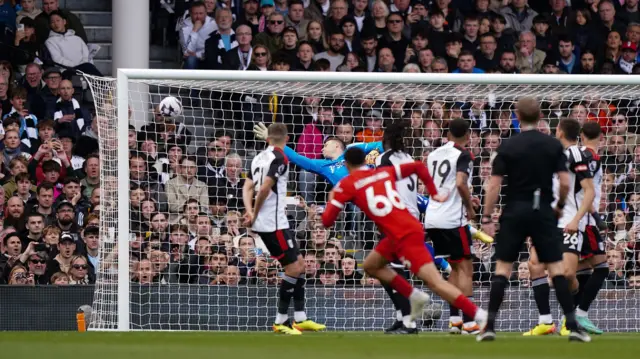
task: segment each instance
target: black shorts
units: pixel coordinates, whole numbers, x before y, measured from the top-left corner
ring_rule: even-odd
[[[573,234],[565,233],[563,231],[563,253],[571,253],[580,256],[583,246],[583,232],[579,231]],[[562,227],[558,229],[562,232]]]
[[[602,255],[606,254],[605,249],[605,244],[600,232],[597,227],[593,226],[586,226],[585,231],[583,234],[583,242],[582,249],[580,253],[582,259],[587,259],[596,255]]]
[[[531,237],[532,244],[536,249],[540,263],[552,263],[561,261],[563,257],[562,244],[563,239],[561,231],[557,226],[557,219],[554,212],[550,207],[537,210],[533,210],[533,202],[512,202],[505,205],[500,221],[500,230],[496,236],[495,243],[496,259],[511,263],[518,260],[527,237]]]
[[[289,230],[278,230],[274,232],[257,232],[270,253],[272,258],[277,259],[283,267],[295,262],[296,262],[300,253],[297,243],[290,234]]]
[[[433,243],[436,258],[448,258],[449,262],[457,263],[463,260],[471,258],[471,234],[468,226],[450,229],[440,229],[432,228],[426,230],[429,237]]]

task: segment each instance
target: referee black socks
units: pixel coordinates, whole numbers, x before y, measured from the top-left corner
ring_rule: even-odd
[[[548,282],[548,278],[546,275],[545,277],[537,278],[532,280],[531,283],[535,301],[539,312],[540,317],[539,324],[552,324],[551,312],[549,299],[550,297],[550,287]]]
[[[494,331],[496,317],[500,307],[503,301],[506,288],[508,284],[508,280],[505,276],[499,275],[494,275],[491,283],[489,304],[488,317],[486,328],[487,331]]]
[[[568,281],[564,275],[553,276],[552,280],[555,290],[558,301],[562,309],[566,319],[566,326],[568,330],[574,331],[578,329],[576,321],[573,303],[573,299],[569,289]]]

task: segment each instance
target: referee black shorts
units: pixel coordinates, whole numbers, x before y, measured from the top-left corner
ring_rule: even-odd
[[[518,259],[527,237],[531,237],[532,243],[536,249],[540,263],[550,263],[562,261],[563,256],[563,239],[561,231],[557,226],[557,219],[553,210],[549,208],[534,210],[532,202],[513,202],[505,205],[500,221],[500,229],[496,237],[496,259],[507,262],[514,262]]]
[[[277,230],[274,232],[257,232],[273,258],[278,260],[283,267],[295,262],[296,262],[300,253],[299,247],[297,243],[290,234],[289,230],[286,229],[282,230]]]

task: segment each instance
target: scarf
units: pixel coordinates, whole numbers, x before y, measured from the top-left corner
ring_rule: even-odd
[[[72,98],[70,101],[73,107],[75,115],[75,123],[77,126],[80,133],[84,132],[85,126],[85,121],[81,110],[80,105],[76,99]],[[63,111],[64,105],[67,101],[63,101],[61,97],[56,102],[56,111],[54,114],[54,121],[56,121],[57,125],[60,129],[68,128],[72,127],[72,123],[57,123],[64,115]],[[61,131],[56,130],[57,134]],[[73,133],[77,132],[72,130],[72,134]]]
[[[223,40],[223,35],[221,34],[217,34],[219,35],[218,44],[218,49],[221,50],[217,58],[217,62],[222,65],[222,58],[221,54],[223,54],[227,52],[224,41]],[[233,50],[234,49],[239,46],[238,41],[237,43],[236,38],[235,31],[231,30],[229,42],[230,42],[230,46],[229,51]]]

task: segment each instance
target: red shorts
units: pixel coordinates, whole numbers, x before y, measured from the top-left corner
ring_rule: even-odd
[[[400,239],[393,239],[389,237],[383,238],[377,245],[374,250],[384,257],[387,261],[392,262],[395,260],[401,261],[412,273],[416,274],[423,265],[433,262],[433,258],[427,249],[424,242],[424,233],[420,232],[414,232]]]

